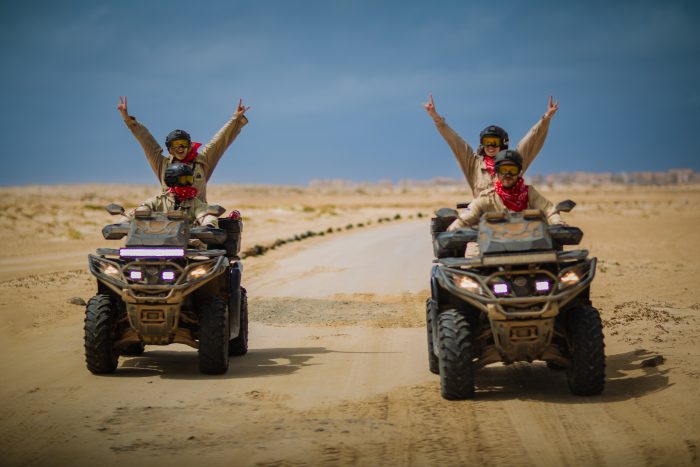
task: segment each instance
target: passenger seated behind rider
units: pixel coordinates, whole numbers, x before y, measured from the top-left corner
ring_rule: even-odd
[[[148,207],[154,212],[166,212],[172,210],[182,210],[193,226],[202,226],[218,228],[218,218],[208,212],[210,206],[197,198],[197,188],[192,186],[194,179],[192,165],[177,162],[169,165],[164,171],[164,181],[168,190],[145,201],[142,205]]]
[[[469,209],[463,213],[448,227],[447,231],[453,231],[466,226],[475,226],[485,212],[506,210],[514,212],[518,212],[528,209],[541,209],[547,217],[549,224],[563,224],[562,220],[552,203],[540,194],[534,187],[525,185],[522,175],[523,157],[515,150],[504,150],[495,155],[494,166],[497,178],[493,187],[484,191],[469,205]]]

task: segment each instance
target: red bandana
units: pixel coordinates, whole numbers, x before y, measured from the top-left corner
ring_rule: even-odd
[[[483,156],[483,159],[485,163],[486,167],[486,168],[492,177],[495,177],[495,167],[494,169],[495,160],[493,157]]]
[[[528,186],[524,184],[524,179],[521,177],[517,183],[512,188],[504,188],[499,180],[496,180],[495,185],[495,190],[507,208],[512,211],[519,212],[527,208],[529,199],[528,192]]]
[[[181,162],[184,163],[189,163],[193,162],[196,158],[198,154],[198,149],[202,144],[197,142],[193,142],[191,146],[191,148],[189,152],[186,156]]]
[[[175,194],[177,200],[181,202],[185,200],[192,199],[196,197],[198,192],[197,188],[190,186],[182,186],[180,187],[173,187],[169,188],[169,192]]]

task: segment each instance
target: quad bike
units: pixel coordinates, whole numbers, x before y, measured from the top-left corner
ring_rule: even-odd
[[[444,208],[437,211],[431,222],[435,258],[431,273],[431,297],[427,301],[426,311],[429,370],[440,375],[442,397],[453,400],[473,398],[475,394],[474,377],[477,370],[491,363],[500,362],[505,363],[543,361],[552,369],[565,369],[570,390],[576,395],[594,395],[603,392],[605,380],[604,340],[599,312],[590,302],[590,286],[595,274],[597,258],[588,256],[588,250],[579,249],[564,251],[564,245],[579,245],[583,232],[576,227],[561,225],[548,225],[544,214],[539,210],[527,210],[520,212],[487,212],[481,218],[477,229],[465,228],[449,232],[444,231],[457,218],[457,210]],[[568,199],[555,207],[559,211],[568,213],[576,204]],[[478,244],[478,253],[464,255],[469,242]]]
[[[104,226],[102,232],[105,240],[118,240],[126,237],[125,246],[120,248],[100,248],[88,257],[90,271],[97,278],[97,293],[87,304],[84,328],[86,366],[93,374],[107,374],[116,371],[119,355],[138,355],[144,352],[144,345],[164,345],[182,343],[198,349],[200,372],[207,374],[222,374],[228,370],[229,356],[246,355],[248,343],[248,320],[246,291],[241,285],[242,266],[238,258],[242,221],[238,218],[218,220],[221,228],[191,226],[183,211],[153,212],[146,206],[135,209],[132,221]],[[113,215],[125,214],[121,206],[111,204],[105,208]],[[212,204],[209,214],[220,216],[225,210]]]

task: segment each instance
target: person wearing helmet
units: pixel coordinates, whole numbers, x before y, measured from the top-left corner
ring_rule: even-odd
[[[125,123],[142,147],[148,161],[155,174],[159,179],[165,191],[164,173],[169,164],[176,161],[191,165],[194,173],[194,182],[193,186],[197,191],[196,197],[206,203],[206,185],[223,154],[235,139],[248,121],[244,114],[250,108],[243,105],[242,100],[240,100],[236,111],[229,120],[200,151],[201,143],[192,142],[190,135],[186,131],[178,129],[172,131],[166,136],[165,143],[168,155],[164,157],[163,149],[145,126],[134,117],[128,113],[126,96],[119,98],[118,109]]]
[[[522,175],[523,167],[523,156],[516,150],[502,150],[494,157],[494,169],[497,177],[494,186],[485,190],[469,205],[469,209],[465,211],[448,227],[447,231],[453,231],[466,226],[476,226],[483,213],[491,211],[499,211],[508,210],[514,212],[519,212],[525,209],[539,209],[544,212],[550,224],[561,224],[562,220],[552,203],[540,194],[534,187],[525,185]]]
[[[445,119],[436,112],[435,105],[431,93],[428,103],[424,104],[425,109],[435,123],[438,130],[451,148],[475,198],[484,190],[491,187],[495,181],[494,162],[494,157],[498,152],[509,148],[509,139],[508,134],[503,128],[493,125],[486,127],[480,134],[479,145],[476,151],[451,128],[445,123]],[[554,102],[550,96],[547,111],[521,140],[515,148],[523,156],[523,172],[529,167],[543,146],[548,132],[550,121],[558,109],[558,102]]]
[[[192,225],[214,227],[218,227],[218,218],[210,212],[209,205],[197,198],[197,189],[193,186],[194,180],[194,171],[191,164],[180,162],[174,162],[166,167],[164,171],[164,182],[168,189],[162,193],[147,200],[141,204],[156,212],[167,212],[171,210],[183,210]]]

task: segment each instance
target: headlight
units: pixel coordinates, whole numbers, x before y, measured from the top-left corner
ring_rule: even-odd
[[[455,275],[453,277],[453,281],[456,286],[465,290],[468,292],[476,294],[482,294],[482,289],[479,283],[473,279],[467,276]]]
[[[107,263],[100,263],[100,268],[104,274],[110,276],[114,277],[118,277],[120,274],[119,270],[111,264]]]
[[[210,269],[210,267],[204,266],[199,266],[197,267],[192,269],[188,274],[188,278],[191,279],[196,279],[200,278],[208,273]]]
[[[562,288],[568,287],[577,284],[580,280],[579,275],[574,271],[568,271],[560,277],[560,280]]]

